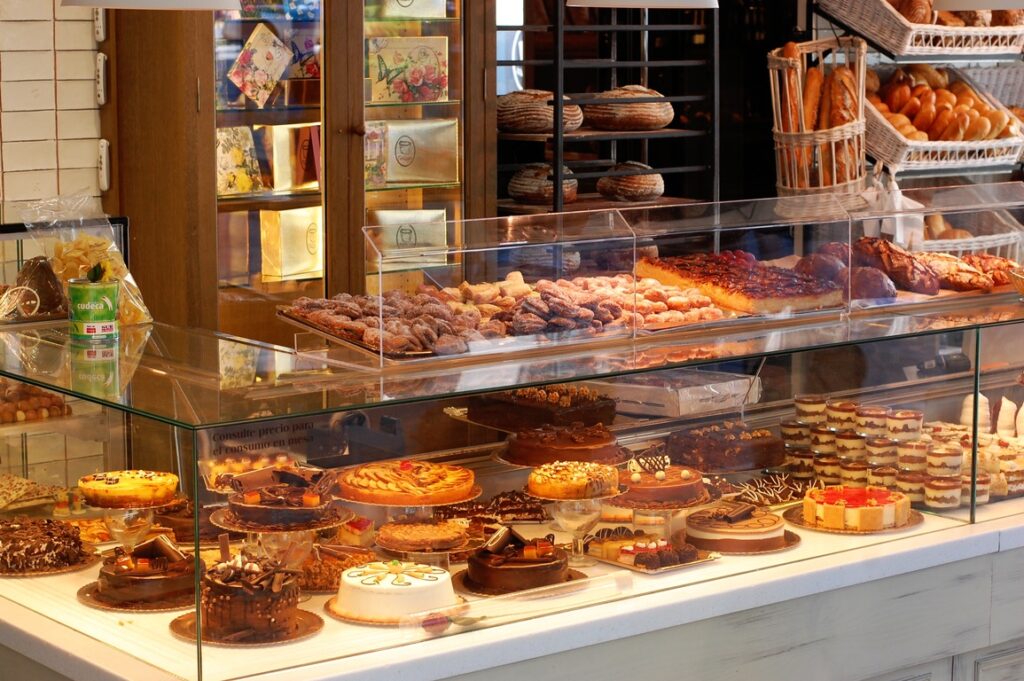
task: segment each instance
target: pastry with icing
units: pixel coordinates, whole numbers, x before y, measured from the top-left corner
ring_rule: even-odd
[[[450,574],[441,568],[396,560],[371,562],[347,570],[342,574],[337,596],[329,606],[334,613],[343,618],[374,624],[397,625],[404,616],[412,614],[447,608],[456,605],[458,601],[453,588]]]

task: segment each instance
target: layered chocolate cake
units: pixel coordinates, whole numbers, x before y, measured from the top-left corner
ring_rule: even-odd
[[[17,573],[57,569],[69,566],[79,562],[83,555],[83,547],[78,528],[62,521],[47,519],[31,519],[24,517],[0,520],[0,571]]]
[[[155,524],[169,528],[173,531],[176,543],[194,543],[195,519],[195,509],[193,503],[187,499],[179,499],[169,505],[155,510]],[[210,523],[209,518],[218,507],[214,506],[207,506],[199,509],[199,538],[201,542],[215,542],[217,538],[224,531]],[[231,536],[236,539],[236,534]]]
[[[265,469],[234,477],[231,483],[236,492],[228,497],[228,505],[235,519],[242,523],[270,527],[290,528],[312,524],[325,520],[333,513],[332,507],[333,497],[330,492],[335,482],[335,474],[301,469]]]
[[[668,504],[685,505],[709,500],[709,495],[704,485],[701,473],[695,469],[685,466],[672,466],[668,456],[656,453],[663,449],[651,450],[629,462],[627,469],[619,471],[620,484],[628,487],[628,491],[618,499],[616,503],[627,502],[633,504]]]
[[[729,553],[753,553],[776,550],[785,547],[785,523],[781,517],[767,511],[761,510],[752,504],[739,503],[698,511],[689,515],[686,520],[686,540],[698,548]]]
[[[239,554],[229,561],[219,563],[204,573],[201,585],[201,624],[204,637],[235,641],[266,640],[279,640],[298,630],[296,616],[299,593],[297,571],[285,570],[280,565],[265,558]]]
[[[468,418],[473,421],[511,430],[532,428],[542,425],[568,426],[578,422],[584,425],[610,424],[616,415],[616,404],[614,400],[587,387],[557,384],[538,388],[526,388],[475,397],[470,400],[468,406]]]
[[[195,580],[195,558],[181,551],[163,534],[138,545],[129,554],[121,547],[114,549],[114,554],[105,558],[101,567],[97,584],[97,592],[102,599],[118,603],[147,603],[174,599],[194,594]]]
[[[674,464],[692,467],[705,473],[760,469],[781,466],[785,460],[784,442],[769,430],[761,429],[752,429],[740,422],[726,421],[722,423],[673,433],[667,441],[669,455]]]
[[[508,528],[504,527],[497,531],[482,549],[470,555],[468,559],[467,575],[470,587],[477,587],[489,593],[502,594],[566,582],[568,578],[568,557],[565,551],[554,546],[553,535],[540,539],[527,540]]]
[[[615,463],[622,457],[615,436],[602,425],[585,426],[581,423],[575,423],[570,426],[544,426],[535,429],[520,431],[510,439],[505,457],[508,462],[526,466],[537,466],[556,461],[579,461],[599,463]]]

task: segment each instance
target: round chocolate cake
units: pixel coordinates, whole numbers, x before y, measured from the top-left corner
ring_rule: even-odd
[[[195,557],[178,550],[166,536],[161,535],[135,547],[130,555],[118,546],[113,555],[105,558],[100,570],[97,586],[97,591],[101,598],[120,603],[148,603],[192,595],[195,587]]]
[[[204,574],[201,587],[201,623],[203,634],[222,640],[277,640],[286,637],[298,629],[296,616],[299,594],[298,578],[294,571],[286,571],[279,565],[265,558],[237,555],[232,560],[217,564]]]
[[[507,593],[562,583],[568,580],[568,556],[565,551],[554,546],[552,537],[524,541],[518,534],[505,530],[505,534],[492,539],[485,548],[470,555],[467,566],[467,577],[471,585],[489,593]]]
[[[65,522],[49,519],[31,519],[24,517],[0,520],[0,572],[27,572],[62,568],[75,564],[82,558],[83,550],[79,529]]]
[[[329,497],[325,499],[308,488],[279,484],[231,495],[228,499],[229,508],[236,518],[244,523],[272,527],[291,527],[315,523],[326,518],[331,508],[331,501]]]
[[[528,466],[537,466],[558,461],[575,461],[599,463],[615,462],[621,455],[614,435],[602,425],[586,426],[580,423],[575,423],[567,427],[555,426],[544,426],[534,429],[520,431],[510,440],[505,458],[511,463]]]

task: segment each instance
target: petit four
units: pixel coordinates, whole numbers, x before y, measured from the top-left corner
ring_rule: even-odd
[[[358,515],[338,528],[335,539],[342,545],[358,547],[369,547],[373,545],[374,541],[374,523],[371,519],[361,516]]]

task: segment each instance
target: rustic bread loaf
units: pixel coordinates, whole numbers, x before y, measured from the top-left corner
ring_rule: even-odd
[[[584,105],[585,119],[592,127],[603,130],[654,130],[664,128],[674,120],[674,111],[670,102],[630,103],[619,104],[615,103]],[[639,85],[630,85],[603,92],[598,97],[602,99],[626,99],[656,97],[664,97],[659,92]]]
[[[606,177],[600,178],[597,183],[597,190],[602,196],[611,200],[630,202],[650,201],[663,195],[665,189],[663,177],[659,173],[655,173],[651,167],[642,163],[630,161],[616,165],[612,168],[612,172],[627,171],[652,171],[646,174]]]
[[[553,199],[553,167],[546,163],[533,163],[520,168],[511,179],[508,188],[509,194],[516,202],[531,204],[550,204]],[[569,203],[576,200],[578,188],[578,181],[570,177],[573,171],[564,167],[563,190],[564,203]]]
[[[499,130],[518,133],[544,133],[553,131],[554,107],[549,103],[553,97],[553,92],[541,90],[527,89],[500,96],[497,101],[497,120]],[[583,123],[583,113],[579,105],[567,104],[563,108],[564,132],[576,131]],[[564,97],[567,102],[570,98]]]

